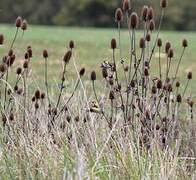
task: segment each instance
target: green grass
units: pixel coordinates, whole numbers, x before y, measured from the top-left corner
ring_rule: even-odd
[[[42,56],[43,49],[47,49],[49,52],[49,59],[50,67],[49,74],[51,81],[59,77],[61,70],[60,68],[62,59],[67,47],[70,40],[74,40],[76,44],[76,50],[77,58],[76,58],[78,66],[85,66],[88,73],[94,68],[97,72],[100,71],[99,65],[104,61],[102,60],[106,60],[110,61],[111,57],[110,42],[111,38],[115,37],[118,38],[118,34],[116,29],[106,29],[84,28],[59,27],[43,26],[29,26],[29,29],[25,33],[23,38],[21,32],[16,42],[17,49],[16,53],[17,57],[17,62],[15,66],[22,62],[25,51],[27,46],[31,45],[33,49],[33,60],[32,64],[34,68],[34,72],[41,78],[43,72],[43,68],[42,64],[44,63]],[[176,64],[182,50],[181,43],[182,39],[185,38],[189,41],[189,46],[185,53],[179,73],[179,79],[181,79],[184,85],[186,79],[186,75],[189,70],[193,71],[193,82],[195,82],[196,74],[196,65],[195,61],[196,53],[196,32],[183,32],[161,31],[160,36],[163,40],[163,42],[170,41],[172,45],[175,50],[175,57],[173,61],[172,72],[174,72]],[[5,54],[13,38],[15,31],[14,26],[6,25],[0,25],[0,33],[3,33],[5,36],[5,46],[0,47],[0,55]],[[123,30],[122,35],[123,57],[128,57],[129,49],[129,38],[127,30]],[[154,57],[151,69],[154,73],[158,73],[158,59]],[[75,71],[72,65],[70,65],[68,70],[71,78],[75,76]],[[190,88],[194,96],[196,93],[196,83],[191,83]],[[138,41],[142,34],[141,30],[137,35]],[[165,63],[165,59],[162,59],[163,66]],[[125,58],[125,59],[128,64],[128,58]],[[101,73],[97,74],[100,78]]]

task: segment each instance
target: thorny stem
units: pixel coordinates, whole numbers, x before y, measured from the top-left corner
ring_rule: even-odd
[[[45,83],[47,95],[49,107],[51,105],[50,100],[49,94],[48,83],[48,71],[47,58],[45,58]]]

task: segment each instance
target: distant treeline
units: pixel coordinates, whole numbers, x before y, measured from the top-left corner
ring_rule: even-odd
[[[106,27],[110,27],[114,26],[114,14],[116,7],[121,6],[122,3],[121,0],[0,0],[0,23],[13,23],[13,20],[19,15],[25,18],[32,24],[55,25],[87,26]],[[169,0],[169,6],[167,9],[164,27],[168,29],[183,30],[196,30],[196,25],[195,21],[196,17],[196,5],[195,0]],[[132,5],[139,15],[143,5],[151,5],[155,9],[155,13],[160,15],[159,0],[132,0]]]

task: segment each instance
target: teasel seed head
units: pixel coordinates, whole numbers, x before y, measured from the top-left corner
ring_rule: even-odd
[[[123,10],[126,12],[128,12],[130,8],[130,0],[124,0],[123,3]]]
[[[182,97],[179,93],[176,98],[176,101],[179,103],[183,102],[182,101]]]
[[[103,78],[107,79],[106,78],[108,77],[108,73],[106,68],[102,68],[102,74]]]
[[[56,116],[57,114],[57,108],[53,108],[52,111],[53,115]]]
[[[35,93],[35,97],[36,99],[40,99],[41,95],[40,90],[36,90]]]
[[[69,47],[70,49],[74,49],[75,48],[75,44],[73,40],[72,39],[69,43]]]
[[[151,35],[148,33],[146,36],[146,41],[149,42],[151,41]]]
[[[93,71],[91,73],[91,80],[94,81],[96,80],[96,73],[97,72]]]
[[[14,121],[14,114],[12,113],[10,113],[9,118],[10,121]]]
[[[18,67],[16,71],[16,74],[19,75],[22,73],[22,68],[20,67]]]
[[[180,87],[180,82],[178,81],[177,80],[176,85],[177,88]]]
[[[168,92],[172,92],[173,90],[171,83],[168,83],[167,86],[167,90]]]
[[[171,47],[168,51],[168,58],[173,58],[174,56],[174,51]]]
[[[165,53],[169,53],[168,52],[171,47],[171,43],[170,42],[166,42],[165,47]]]
[[[125,66],[124,69],[125,72],[128,72],[129,70],[129,66]]]
[[[30,58],[32,58],[33,54],[31,46],[28,46],[27,48],[27,52]]]
[[[155,23],[153,19],[151,19],[149,23],[149,30],[152,31],[155,29]]]
[[[41,94],[41,98],[42,100],[45,99],[45,93],[43,91]]]
[[[156,94],[157,93],[157,89],[156,86],[152,86],[152,94]]]
[[[157,42],[157,46],[160,47],[162,46],[162,39],[160,38],[158,38]]]
[[[84,75],[85,73],[85,68],[81,68],[81,69],[79,73],[80,77]]]
[[[141,49],[144,49],[145,47],[145,39],[142,37],[140,40],[140,41],[139,45]]]
[[[0,45],[3,45],[4,41],[4,38],[3,34],[0,34]]]
[[[193,108],[194,102],[191,100],[190,101],[189,99],[188,104],[191,108]]]
[[[24,57],[26,60],[29,59],[29,55],[27,51],[24,56]]]
[[[185,38],[184,40],[183,38],[182,45],[184,48],[188,47],[188,42]]]
[[[135,88],[135,81],[133,80],[131,80],[130,85],[132,88]]]
[[[43,56],[44,58],[48,58],[48,52],[45,48],[45,50],[43,50]]]
[[[5,73],[7,69],[7,65],[5,63],[1,63],[3,64],[0,64],[0,73],[4,74]]]
[[[79,116],[76,116],[74,119],[75,122],[79,122],[80,119]]]
[[[192,78],[192,72],[188,72],[187,77],[188,80],[191,80]]]
[[[167,0],[161,0],[160,3],[161,8],[166,8],[168,3],[167,4]]]
[[[144,74],[145,76],[149,76],[149,73],[148,68],[145,68],[144,70]]]
[[[67,51],[65,55],[63,61],[66,63],[64,64],[68,64],[71,58],[72,54],[71,50]]]
[[[13,49],[10,49],[8,53],[8,56],[12,56],[14,53]]]
[[[116,12],[115,13],[115,18],[116,22],[120,23],[121,22],[123,21],[123,13],[121,9],[122,8],[117,8]]]
[[[20,95],[22,94],[23,90],[24,89],[20,88],[17,90],[17,94]]]
[[[27,69],[29,64],[28,60],[25,60],[23,64],[23,68],[26,69]]]
[[[14,92],[17,92],[18,89],[18,85],[15,85],[14,88]]]
[[[137,13],[133,12],[130,17],[130,27],[133,29],[137,28],[139,23],[139,19]]]
[[[26,20],[23,20],[21,25],[21,29],[24,31],[28,29],[27,28],[28,25]]]
[[[113,49],[113,50],[117,48],[116,38],[115,40],[114,37],[111,41],[111,49]]]
[[[163,85],[162,81],[159,79],[157,82],[157,89],[161,89]]]
[[[20,28],[22,24],[22,19],[19,15],[19,18],[18,16],[15,22],[15,26],[18,28]]]
[[[149,20],[149,21],[153,19],[154,17],[154,11],[152,7],[149,7],[148,10],[147,16],[147,20]]]
[[[36,104],[34,106],[36,110],[39,108],[39,104],[38,101],[34,103]]]
[[[109,94],[109,98],[110,100],[114,100],[115,98],[114,91],[112,89]]]
[[[31,100],[33,102],[35,102],[36,99],[34,95]]]
[[[142,16],[142,20],[146,22],[147,21],[148,7],[149,6],[144,5],[142,9],[141,16]]]

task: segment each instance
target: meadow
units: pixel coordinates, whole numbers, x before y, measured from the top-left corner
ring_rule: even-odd
[[[155,31],[154,16],[154,11],[152,7],[144,6],[142,10],[142,20],[144,24],[144,31],[136,30],[140,21],[137,14],[133,12],[129,15],[130,5],[128,0],[123,0],[123,10],[118,8],[115,15],[118,26],[127,18],[129,30],[104,29],[68,27],[35,26],[28,25],[20,16],[16,20],[15,25],[0,25],[0,44],[0,55],[2,59],[0,66],[0,108],[1,112],[0,135],[0,179],[131,179],[135,180],[142,179],[196,179],[196,134],[194,101],[196,94],[195,74],[196,66],[195,60],[196,38],[196,32]],[[167,4],[167,0],[161,0],[162,17]],[[127,17],[123,19],[123,11]],[[16,31],[16,39],[12,41]]]

